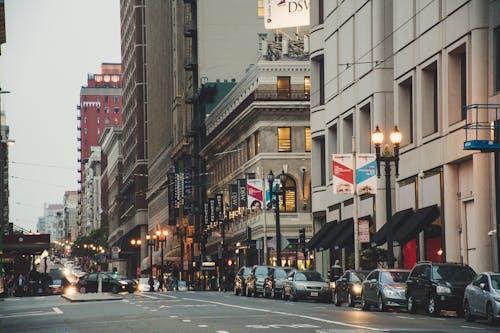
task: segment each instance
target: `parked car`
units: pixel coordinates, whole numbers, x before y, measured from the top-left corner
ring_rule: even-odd
[[[76,289],[81,293],[93,292],[97,292],[98,288],[98,274],[100,274],[102,279],[102,291],[115,293],[127,291],[132,294],[137,288],[137,283],[134,281],[123,276],[117,274],[106,272],[101,272],[99,273],[91,273],[84,276],[77,281]]]
[[[382,312],[386,311],[389,308],[406,306],[405,285],[410,272],[408,270],[394,269],[376,269],[368,274],[368,275],[362,284],[361,298],[362,310],[369,310],[372,305],[376,305],[378,310]]]
[[[332,289],[333,301],[336,306],[341,306],[343,302],[347,302],[350,307],[354,307],[357,302],[361,302],[362,283],[365,278],[369,272],[367,271],[363,271],[347,270],[334,284]]]
[[[246,294],[246,280],[249,275],[250,275],[252,268],[248,266],[242,266],[238,271],[235,277],[234,286],[234,294],[237,295],[242,295],[242,296]]]
[[[188,289],[187,282],[183,280],[179,280],[178,283],[178,290],[176,291],[188,291]]]
[[[435,316],[439,316],[442,310],[456,311],[458,316],[463,316],[463,299],[466,286],[475,278],[476,274],[473,269],[466,265],[454,263],[435,263],[427,261],[425,262],[419,262],[413,269],[408,279],[406,289],[407,301],[407,308],[410,313],[415,313],[421,305],[424,307],[429,315]]]
[[[63,273],[62,269],[56,268],[51,268],[48,273],[49,277],[49,283],[48,290],[50,294],[55,295],[61,294],[64,293],[64,289],[71,284],[70,283],[69,281]]]
[[[311,299],[324,301],[328,301],[331,297],[331,293],[328,282],[327,282],[322,278],[321,274],[315,271],[304,271],[292,270],[289,274],[287,278],[283,283],[282,299],[284,300],[288,299],[292,301],[295,301],[299,299]]]
[[[150,277],[142,277],[138,279],[137,286],[137,290],[142,292],[146,292],[150,291],[149,278]],[[158,291],[159,286],[159,282],[155,277],[154,280],[153,287],[154,291]]]
[[[251,296],[258,297],[261,293],[263,296],[264,292],[265,279],[269,276],[271,267],[267,266],[257,265],[252,268],[251,272],[246,280],[246,296],[249,297]]]
[[[273,298],[280,297],[282,292],[283,283],[286,279],[288,274],[291,270],[291,268],[285,267],[271,267],[268,278],[267,276],[264,283],[264,296]]]
[[[485,273],[479,275],[466,287],[465,291],[463,304],[465,320],[472,323],[478,317],[486,318],[489,324],[493,324],[500,319],[500,273],[485,272]]]

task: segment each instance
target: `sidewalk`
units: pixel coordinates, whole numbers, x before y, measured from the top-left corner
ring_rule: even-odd
[[[68,295],[64,294],[60,296],[71,302],[80,302],[101,301],[121,300],[124,298],[120,295],[118,295],[107,293],[89,293],[85,294],[76,293]]]

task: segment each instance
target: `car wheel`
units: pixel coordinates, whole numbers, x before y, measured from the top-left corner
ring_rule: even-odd
[[[112,288],[111,292],[115,294],[118,293],[118,289],[116,285],[113,285]]]
[[[429,315],[434,316],[439,316],[440,312],[436,301],[435,296],[430,296],[428,302],[427,307],[427,311]]]
[[[366,300],[364,294],[362,294],[361,297],[361,304],[362,310],[367,311],[369,310],[369,305]]]
[[[87,290],[85,286],[81,286],[79,289],[79,291],[82,295],[83,294],[87,293]]]
[[[469,304],[467,300],[464,303],[464,308],[463,306],[464,311],[464,315],[465,321],[470,322],[474,322],[475,318],[474,317],[471,313]]]
[[[487,320],[488,324],[493,325],[497,322],[496,321],[495,316],[493,312],[493,308],[491,304],[489,303],[488,303],[486,308],[487,316]]]
[[[387,310],[387,308],[384,302],[382,295],[380,294],[378,297],[378,303],[377,305],[379,312],[386,312]]]
[[[348,293],[348,303],[349,307],[355,307],[355,299],[351,293]]]
[[[407,311],[410,313],[415,314],[417,311],[417,307],[413,296],[409,296],[407,302]]]
[[[341,302],[342,303],[340,298],[337,292],[335,290],[333,298],[333,303],[337,306],[341,306]]]

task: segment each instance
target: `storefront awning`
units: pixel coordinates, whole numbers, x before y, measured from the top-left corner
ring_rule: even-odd
[[[351,219],[345,220],[346,225],[333,241],[331,245],[335,250],[347,247],[354,244],[354,221],[351,217]],[[361,219],[365,219],[367,218],[363,218]]]
[[[321,240],[333,230],[337,225],[336,221],[332,222],[329,222],[324,224],[320,230],[306,243],[305,247],[310,250],[313,250],[317,248],[317,246]]]
[[[341,234],[348,225],[349,224],[349,220],[353,220],[351,219],[347,219],[337,223],[335,228],[328,233],[330,234],[327,235],[318,243],[316,248],[321,251],[329,249],[333,247],[333,243],[336,238],[337,238],[339,234]]]
[[[395,213],[392,217],[392,223],[391,223],[393,227],[392,231],[394,235],[399,229],[414,213],[413,208],[402,210]],[[378,246],[382,245],[387,242],[386,236],[389,229],[389,224],[385,223],[371,238],[371,246]]]
[[[424,230],[441,215],[437,205],[433,205],[431,206],[425,207],[417,210],[409,219],[404,222],[394,235],[394,241],[400,244],[405,244],[410,240],[416,237],[420,232]]]

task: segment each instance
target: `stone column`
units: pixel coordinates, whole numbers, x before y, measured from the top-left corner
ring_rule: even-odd
[[[459,192],[459,186],[458,167],[450,164],[443,165],[444,187],[444,219],[445,223],[444,228],[445,234],[446,260],[452,262],[461,262],[460,243],[460,236],[459,232],[460,226],[460,203],[456,194]]]

